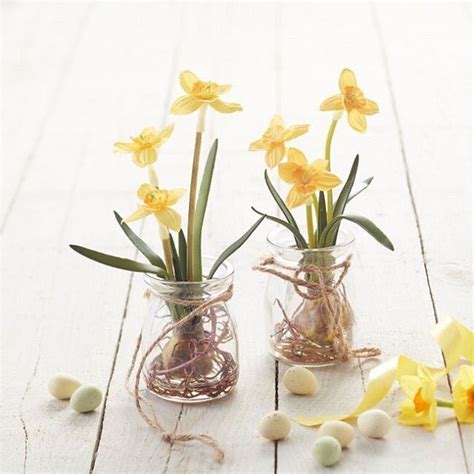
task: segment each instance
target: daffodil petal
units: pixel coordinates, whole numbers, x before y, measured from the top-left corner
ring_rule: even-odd
[[[407,375],[400,378],[400,385],[403,391],[409,399],[413,399],[422,386],[422,383],[419,377],[415,375]]]
[[[284,143],[278,143],[280,144],[273,145],[268,149],[265,155],[265,162],[269,168],[273,168],[279,164],[283,160],[286,150]]]
[[[367,115],[371,115],[375,114],[379,112],[379,109],[377,103],[371,100],[367,99],[365,99],[366,101],[364,106],[359,108],[359,111],[363,114]]]
[[[219,95],[224,94],[231,90],[232,86],[228,84],[223,84],[225,85],[218,85],[217,88],[217,94]]]
[[[151,184],[145,183],[140,186],[137,192],[137,195],[139,199],[143,201],[145,199],[146,195],[157,190],[157,188]]]
[[[184,115],[189,114],[197,110],[201,106],[201,101],[193,96],[187,95],[189,96],[183,96],[179,98],[172,104],[171,109],[171,113],[177,115]]]
[[[142,206],[139,206],[137,210],[124,220],[124,222],[129,223],[135,221],[140,220],[146,217],[152,213],[152,211]]]
[[[211,104],[209,105],[217,111],[223,113],[231,113],[239,111],[242,111],[242,107],[240,104],[234,103],[230,103],[219,100],[221,99],[217,99],[210,103]]]
[[[155,140],[157,144],[159,144],[163,143],[169,139],[174,129],[174,124],[170,124],[158,132],[157,135],[156,140]]]
[[[307,165],[307,160],[303,152],[296,148],[292,147],[288,149],[287,157],[289,162],[297,164],[303,166]]]
[[[309,128],[309,124],[297,124],[299,125],[294,125],[289,127],[284,131],[283,136],[283,140],[287,141],[291,140],[308,132]]]
[[[321,173],[326,171],[327,170],[328,162],[327,160],[319,159],[314,161],[310,164],[310,167],[316,171]]]
[[[357,82],[355,76],[355,75],[350,69],[344,68],[340,75],[339,82],[339,87],[342,93],[345,89],[347,87],[353,86],[357,86]]]
[[[135,143],[117,142],[115,143],[114,144],[114,153],[129,153],[133,152],[137,150],[137,146]]]
[[[186,189],[182,188],[179,188],[168,191],[168,194],[167,205],[173,205],[187,193]]]
[[[141,150],[133,153],[133,160],[136,165],[142,168],[154,163],[157,158],[157,152],[153,147],[148,149]]]
[[[341,95],[336,95],[338,96],[333,96],[325,100],[320,106],[320,110],[323,111],[332,111],[343,110],[343,99]]]
[[[287,183],[292,184],[296,184],[299,180],[299,176],[302,170],[301,166],[295,163],[289,162],[284,163],[279,163],[279,175],[281,179]]]
[[[272,118],[270,124],[270,128],[279,127],[284,127],[284,124],[282,116],[278,114],[274,114]]]
[[[250,152],[251,151],[265,150],[269,147],[268,146],[263,140],[258,140],[253,142],[252,142],[249,147]]]
[[[348,112],[348,119],[349,123],[353,129],[359,132],[363,133],[366,131],[367,127],[366,119],[364,115],[356,109],[354,109]]]
[[[328,191],[336,187],[341,184],[341,180],[334,174],[328,172],[324,172],[320,177],[319,175],[316,182],[316,186],[318,190],[323,191]]]
[[[179,80],[181,86],[187,94],[192,94],[193,88],[196,83],[199,82],[199,78],[192,72],[188,70],[187,70],[180,73]]]
[[[298,191],[296,186],[293,186],[290,190],[286,198],[286,203],[289,208],[295,208],[300,206],[306,203],[309,197],[308,195],[305,195],[299,192]]]
[[[154,211],[154,213],[159,222],[165,226],[177,232],[181,229],[181,217],[178,212],[173,209],[169,207],[167,207],[159,211]]]

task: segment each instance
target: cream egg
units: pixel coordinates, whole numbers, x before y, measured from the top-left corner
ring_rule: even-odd
[[[258,430],[261,436],[267,439],[272,440],[279,440],[284,438],[288,435],[291,430],[291,422],[289,417],[283,412],[279,411],[276,411],[266,414],[259,423]]]
[[[372,409],[363,413],[359,416],[357,421],[357,425],[359,429],[365,436],[373,438],[382,438],[390,431],[391,425],[391,419],[388,414],[384,411],[380,409]]]
[[[328,421],[322,424],[319,430],[319,434],[322,436],[332,436],[338,440],[342,448],[348,446],[352,441],[354,437],[354,431],[351,425],[347,423],[342,421],[332,420],[333,421]]]
[[[63,400],[69,399],[76,390],[81,386],[81,382],[76,377],[63,373],[58,373],[53,376],[49,379],[47,387],[50,394],[54,397],[58,399]]]
[[[283,383],[290,392],[299,395],[311,395],[319,389],[319,383],[315,375],[311,371],[304,367],[298,366],[294,366],[287,369],[283,377]]]
[[[100,404],[102,400],[102,393],[99,388],[94,385],[89,384],[85,384],[75,391],[71,398],[70,403],[71,408],[78,412],[83,413],[92,411],[96,409]]]

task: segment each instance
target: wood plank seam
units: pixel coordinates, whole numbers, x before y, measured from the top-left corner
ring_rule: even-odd
[[[414,214],[425,276],[427,286],[433,311],[433,315],[436,323],[439,322],[435,299],[432,288],[429,271],[427,263],[422,230],[419,215],[415,201],[413,189],[404,141],[401,122],[395,98],[395,93],[391,77],[391,73],[383,35],[375,3],[372,1],[369,2],[372,20],[378,40],[388,87],[398,135],[405,173],[406,182],[409,193],[411,206]],[[459,421],[456,420],[466,471],[470,473],[464,441]],[[452,394],[452,384],[450,375],[448,373],[447,378],[450,393]],[[441,352],[444,365],[446,366],[445,355]]]

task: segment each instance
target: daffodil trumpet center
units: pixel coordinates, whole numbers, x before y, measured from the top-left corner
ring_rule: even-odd
[[[358,87],[354,86],[347,86],[344,90],[344,105],[346,110],[349,111],[360,108],[364,106],[366,102],[366,100],[363,93]]]
[[[467,400],[467,404],[470,408],[474,410],[474,386],[471,386],[466,392]]]

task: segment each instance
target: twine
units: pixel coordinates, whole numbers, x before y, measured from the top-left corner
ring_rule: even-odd
[[[195,316],[201,313],[217,303],[223,303],[229,301],[233,294],[232,286],[229,286],[226,291],[204,302],[174,298],[160,294],[160,298],[171,304],[186,306],[194,306],[195,308],[187,315],[173,324],[168,326],[153,342],[142,357],[138,366],[133,391],[129,388],[129,382],[136,364],[137,356],[141,346],[142,340],[142,334],[138,338],[130,366],[127,373],[126,386],[128,391],[135,399],[135,405],[140,415],[146,422],[150,426],[159,430],[161,433],[162,440],[172,445],[177,441],[183,442],[198,441],[212,448],[215,453],[215,457],[218,462],[222,462],[224,458],[224,452],[216,440],[210,436],[205,434],[177,434],[166,431],[158,420],[154,409],[151,403],[142,397],[139,392],[139,386],[146,360],[166,335],[189,322]],[[187,362],[192,363],[205,355],[212,348],[210,346],[192,360]],[[147,415],[143,408],[142,403],[148,407],[151,416]],[[172,369],[177,370],[182,369],[184,364],[183,364]],[[148,290],[145,296],[149,296]]]
[[[379,356],[381,353],[380,349],[372,347],[365,347],[353,350],[348,340],[348,335],[343,323],[343,315],[344,305],[337,299],[330,297],[338,292],[343,280],[347,274],[351,264],[352,255],[349,255],[343,262],[329,266],[322,266],[306,263],[296,268],[279,263],[272,257],[266,258],[252,269],[273,275],[285,281],[292,283],[296,293],[305,300],[311,301],[322,300],[326,309],[323,313],[324,321],[329,333],[334,335],[332,342],[332,350],[330,354],[312,354],[321,362],[336,359],[346,363],[354,358],[367,358]],[[315,345],[312,341],[300,333],[292,324],[279,300],[277,301],[290,331],[297,339]],[[327,282],[325,276],[335,271],[342,270],[336,282]],[[313,274],[318,277],[313,280],[300,278],[300,274]],[[344,290],[343,295],[343,302],[347,301]]]

